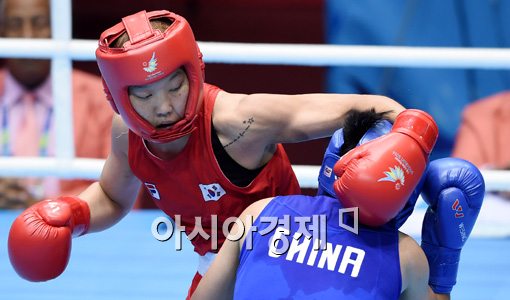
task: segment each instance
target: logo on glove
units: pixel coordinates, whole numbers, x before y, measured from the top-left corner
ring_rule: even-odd
[[[324,175],[329,178],[331,177],[333,173],[333,169],[330,167],[326,165],[323,172]]]
[[[387,171],[383,173],[387,176],[378,180],[378,182],[385,181],[395,182],[395,189],[398,190],[403,186],[404,186],[405,180],[405,176],[403,170],[398,166],[393,167],[395,168],[389,167],[390,171]]]
[[[464,216],[463,209],[461,205],[458,203],[460,203],[458,199],[456,199],[454,203],[452,205],[452,210],[456,211],[455,212],[455,218],[463,218]]]

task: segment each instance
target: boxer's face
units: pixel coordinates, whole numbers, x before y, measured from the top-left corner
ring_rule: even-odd
[[[168,76],[156,82],[146,85],[129,87],[129,96],[131,104],[137,113],[143,118],[157,128],[164,128],[169,127],[183,118],[186,106],[187,99],[189,91],[189,83],[186,74],[182,69],[179,69]]]
[[[49,0],[5,0],[3,11],[2,33],[4,37],[13,38],[51,38],[50,15]],[[42,83],[49,73],[50,67],[50,60],[20,59],[7,59],[6,64],[11,73],[20,83],[30,89],[35,87]]]

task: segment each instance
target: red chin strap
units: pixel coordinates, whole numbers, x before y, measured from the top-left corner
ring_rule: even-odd
[[[165,143],[173,141],[183,137],[192,133],[196,128],[197,130],[196,122],[198,118],[198,114],[195,114],[192,119],[184,119],[171,126],[169,129],[171,129],[171,134],[165,129],[155,129],[152,133],[148,133],[140,132],[140,136],[141,136],[146,140],[157,143]]]
[[[96,53],[97,62],[102,75],[107,98],[115,111],[120,114],[130,130],[148,141],[160,143],[170,142],[189,134],[195,130],[198,112],[202,104],[202,95],[204,79],[204,66],[200,52],[192,31],[187,21],[179,15],[166,11],[158,11],[148,12],[142,11],[124,18],[121,22],[103,32],[101,35]],[[158,129],[140,116],[132,106],[129,99],[128,90],[129,86],[141,86],[153,83],[173,73],[180,68],[183,68],[188,78],[189,86],[189,92],[183,119],[168,128]],[[156,19],[166,21],[172,24],[163,32],[152,28],[150,21]],[[120,48],[111,48],[110,44],[126,32],[129,38]]]

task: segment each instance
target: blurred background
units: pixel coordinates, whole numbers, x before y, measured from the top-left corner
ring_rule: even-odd
[[[95,0],[91,1],[73,1],[73,37],[80,39],[97,39],[103,29],[116,23],[124,16],[142,10],[168,9],[183,16],[188,20],[198,41],[265,43],[302,43],[321,44],[325,43],[325,2],[317,0],[281,0],[277,1],[267,0],[211,0],[131,1],[112,0],[107,2]],[[326,69],[315,67],[287,66],[233,65],[209,63],[206,67],[206,82],[220,86],[229,92],[252,93],[258,92],[277,93],[305,93],[326,91]],[[288,153],[303,164],[320,164],[326,144],[322,141],[307,146],[313,149],[314,155],[305,154],[301,146],[297,148],[291,145],[287,146]],[[77,62],[76,66],[85,70],[99,74],[96,62]]]
[[[510,41],[510,0],[233,0],[90,0],[72,2],[72,33],[74,39],[96,40],[104,29],[117,23],[123,17],[141,10],[167,9],[182,15],[189,21],[198,41],[263,43],[327,44],[352,45],[487,48],[508,48]],[[315,67],[208,63],[206,67],[206,81],[230,92],[251,93],[259,92],[292,94],[324,92],[379,94],[389,96],[409,108],[423,109],[434,117],[440,127],[440,138],[432,155],[432,159],[453,155],[469,159],[484,169],[508,169],[510,163],[510,99],[510,71],[502,69],[397,68],[391,67]],[[106,298],[163,298],[154,283],[165,282],[163,276],[183,276],[181,271],[190,267],[179,265],[194,259],[190,249],[181,256],[167,244],[159,244],[150,235],[150,223],[159,212],[145,211],[128,217],[112,230],[78,239],[71,266],[60,279],[37,287],[18,278],[7,261],[5,247],[0,252],[0,273],[6,278],[0,291],[0,299],[30,298],[40,290],[39,299],[53,299],[52,293],[74,294],[74,299],[97,297],[101,293]],[[506,274],[510,261],[504,251],[508,246],[509,210],[508,194],[499,193],[496,198],[485,199],[491,206],[484,206],[473,235],[493,238],[484,240],[473,239],[467,246],[455,295],[460,299],[504,299],[510,279]],[[329,139],[284,146],[293,165],[321,165],[323,153]],[[0,211],[0,235],[5,246],[8,227],[18,212]],[[414,235],[419,235],[424,206],[419,205],[407,229]],[[75,69],[99,76],[96,62],[74,62]],[[469,292],[467,288],[481,285],[492,294],[492,298]],[[108,282],[112,288],[97,289],[97,281]],[[179,286],[176,298],[186,292],[186,286]],[[192,272],[177,281],[186,285]],[[83,277],[85,286],[79,287],[74,279]],[[125,287],[141,293],[118,293]],[[85,293],[87,285],[94,285],[94,292]],[[8,182],[10,190],[17,192],[20,188]],[[99,261],[98,248],[106,253]],[[137,250],[132,244],[149,248]],[[304,193],[314,194],[316,190],[308,189]],[[92,279],[98,273],[104,274],[98,279]],[[103,265],[114,265],[105,271]],[[144,207],[151,207],[151,202],[146,202]],[[126,260],[137,265],[125,265]]]
[[[122,16],[144,9],[148,10],[164,8],[175,11],[188,19],[199,41],[243,42],[256,43],[285,43],[365,45],[425,46],[438,47],[508,47],[510,42],[510,2],[505,0],[470,1],[456,0],[443,1],[437,0],[391,0],[387,1],[367,0],[354,1],[344,0],[214,0],[130,1],[111,0],[107,1],[73,1],[73,37],[80,39],[96,39],[102,30],[118,21]],[[367,93],[388,95],[407,107],[423,109],[432,114],[439,124],[441,130],[440,139],[433,154],[435,158],[450,155],[455,141],[455,135],[460,124],[462,108],[469,103],[510,88],[510,71],[504,70],[416,68],[319,67],[277,66],[207,64],[207,81],[233,92],[305,93],[310,92]],[[300,163],[307,164],[319,163],[323,147],[322,142],[306,146],[319,155],[301,155],[303,144],[298,147],[288,146],[290,155]],[[80,68],[97,73],[95,62],[76,64]]]
[[[198,41],[265,43],[285,43],[396,46],[452,47],[484,47],[507,48],[510,42],[510,1],[502,0],[465,1],[461,0],[405,0],[360,0],[356,1],[342,0],[215,0],[129,1],[111,0],[107,2],[93,0],[89,1],[73,1],[73,37],[79,39],[96,39],[103,29],[114,24],[123,16],[140,10],[169,9],[188,18]],[[451,155],[462,118],[462,111],[470,103],[510,89],[510,72],[506,70],[418,68],[362,67],[323,67],[243,65],[214,64],[210,62],[206,68],[206,81],[231,92],[305,93],[322,92],[380,94],[391,97],[409,108],[423,109],[433,115],[440,128],[440,137],[432,155],[432,159]],[[323,150],[328,140],[324,139],[297,145],[285,145],[293,164],[317,165],[321,163]],[[92,73],[99,73],[94,62],[77,62],[77,67]]]
[[[73,39],[97,39],[104,29],[117,23],[123,16],[143,10],[167,9],[183,16],[188,20],[198,41],[261,43],[287,43],[326,44],[326,2],[321,0],[277,0],[221,0],[123,1],[119,0],[103,1],[91,0],[93,1],[73,1]],[[318,67],[263,65],[221,64],[210,63],[206,65],[206,82],[216,85],[229,92],[250,93],[258,92],[292,94],[322,92],[326,91],[327,68]],[[293,164],[318,165],[322,164],[322,156],[330,138],[293,145],[284,145]],[[95,62],[76,62],[75,67],[100,75]],[[316,189],[305,189],[305,194],[315,194]],[[153,202],[145,201],[143,207],[151,206]]]

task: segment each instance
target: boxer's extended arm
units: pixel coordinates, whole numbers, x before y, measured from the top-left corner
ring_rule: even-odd
[[[266,162],[263,155],[275,149],[270,147],[278,143],[291,143],[331,136],[343,123],[348,111],[352,109],[365,110],[374,108],[376,112],[391,111],[388,117],[394,121],[397,114],[404,110],[403,106],[391,99],[383,96],[366,95],[316,94],[290,95],[260,94],[244,95],[220,92],[216,100],[213,116],[213,123],[220,139],[229,154],[239,163],[248,168],[255,168]]]
[[[262,136],[266,137],[268,143],[279,143],[296,142],[330,136],[342,125],[348,111],[355,109],[362,111],[374,108],[376,112],[392,111],[387,115],[389,119],[394,120],[398,114],[406,108],[388,97],[373,95],[337,94],[313,94],[291,95],[261,94],[241,95],[222,92],[218,96],[219,103],[215,106],[215,110],[223,103],[224,108],[232,111],[228,114],[232,121],[244,121],[253,118],[251,126],[260,131]]]

